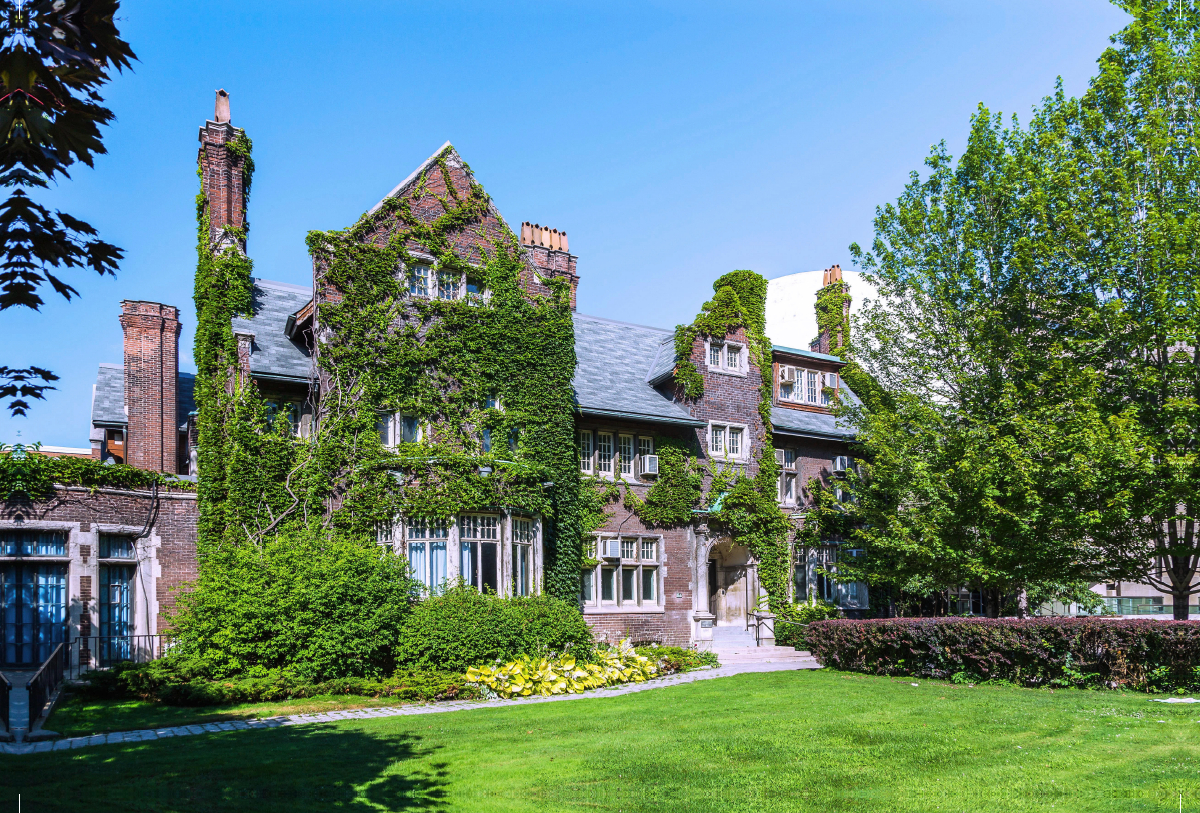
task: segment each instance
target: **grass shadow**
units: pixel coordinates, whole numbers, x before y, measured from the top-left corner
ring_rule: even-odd
[[[152,811],[326,811],[331,809],[394,811],[437,811],[445,808],[447,765],[427,760],[436,749],[422,746],[417,735],[372,736],[361,730],[330,725],[308,725],[261,731],[235,732],[120,745],[99,746],[75,751],[0,758],[0,808],[21,795],[24,809],[43,811],[91,810]]]

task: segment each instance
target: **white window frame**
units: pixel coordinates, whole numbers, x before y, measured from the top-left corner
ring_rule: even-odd
[[[637,446],[637,462],[635,470],[640,472],[643,467],[642,459],[646,456],[655,454],[654,438],[650,436],[638,436],[636,440]]]
[[[594,435],[592,430],[578,430],[578,437],[579,463],[581,473],[592,474],[595,472],[595,452]]]
[[[424,593],[432,595],[441,594],[444,583],[449,580],[449,564],[451,556],[450,531],[451,521],[439,518],[412,518],[404,521],[403,526],[404,533],[403,554],[409,563],[413,578],[422,584]],[[436,542],[442,542],[444,559],[442,573],[435,574],[433,564],[434,555],[433,548]],[[424,545],[422,571],[419,574],[413,564],[412,549],[414,545]]]
[[[782,403],[790,403],[820,406],[829,406],[840,388],[840,377],[838,373],[819,370],[781,363],[777,365],[776,382],[777,399]],[[795,370],[796,380],[790,383],[792,387],[792,397],[786,397],[784,393],[785,383],[782,379],[782,370],[786,366]],[[815,385],[815,390],[809,385]]]
[[[424,441],[426,435],[424,422],[416,416],[408,413],[396,412],[381,415],[379,423],[381,430],[380,435],[384,446],[391,450],[397,449],[403,437],[403,422],[407,419],[413,420],[416,425],[416,436],[412,442],[420,443]]]
[[[512,577],[509,587],[512,596],[527,596],[534,595],[536,590],[536,557],[535,553],[538,534],[538,526],[535,518],[515,515],[511,519],[512,527],[511,540],[509,545]],[[525,555],[525,572],[523,576],[520,571],[521,555],[522,551]]]
[[[419,262],[404,268],[406,287],[410,297],[416,297],[424,299],[429,299],[434,274],[433,265],[425,262]],[[423,276],[424,286],[424,291],[414,290],[418,285],[418,280]]]
[[[748,425],[721,421],[710,421],[707,428],[706,437],[706,447],[710,456],[714,459],[742,463],[747,462],[750,458],[750,435]],[[729,429],[741,430],[741,447],[736,454],[729,454]],[[714,429],[722,430],[722,443],[720,449],[713,449]]]
[[[614,433],[608,431],[596,431],[596,454],[595,466],[597,474],[610,477],[614,475],[616,453]],[[603,442],[607,437],[608,447],[608,454],[607,465],[604,459]]]
[[[504,517],[496,514],[477,512],[459,515],[457,523],[459,574],[465,582],[466,578],[462,571],[462,563],[466,551],[470,548],[476,574],[475,580],[466,583],[482,592],[484,586],[482,562],[482,543],[496,544],[496,595],[505,595],[507,588],[504,578]],[[494,531],[495,536],[475,535],[467,535],[468,527],[473,532],[477,530]],[[478,528],[472,526],[478,524]]]
[[[639,534],[620,534],[599,532],[584,544],[584,557],[594,558],[605,540],[620,539],[622,556],[619,560],[601,559],[594,568],[581,575],[580,596],[585,613],[612,612],[665,612],[663,584],[665,569],[664,539],[661,535]],[[613,597],[610,601],[603,598],[605,571],[612,571]],[[625,595],[626,572],[631,574],[633,597]],[[583,583],[590,579],[592,596],[589,600],[583,593]],[[652,571],[651,596],[647,598],[645,589],[647,575]]]
[[[616,468],[618,473],[623,477],[627,476],[632,477],[634,473],[634,465],[636,453],[636,446],[635,437],[631,434],[625,434],[623,433],[618,435],[617,452],[618,464]]]

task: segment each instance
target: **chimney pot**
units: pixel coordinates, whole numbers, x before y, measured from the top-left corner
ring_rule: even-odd
[[[229,123],[231,120],[229,94],[223,89],[216,90],[215,117],[216,123]]]

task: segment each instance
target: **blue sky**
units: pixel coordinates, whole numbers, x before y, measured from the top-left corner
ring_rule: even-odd
[[[1,364],[47,366],[63,378],[27,419],[0,415],[0,440],[87,447],[91,390],[98,362],[122,362],[119,302],[126,298],[162,301],[182,309],[181,370],[192,366],[197,128],[212,114],[215,88],[230,91],[233,123],[253,138],[257,168],[250,207],[250,250],[258,277],[311,284],[305,233],[348,226],[447,139],[459,149],[511,225],[530,220],[567,231],[580,271],[580,311],[665,328],[691,319],[721,273],[747,267],[769,278],[848,262],[850,242],[870,243],[874,207],[893,199],[937,140],[960,150],[977,103],[1025,118],[1061,75],[1070,94],[1082,93],[1099,55],[1128,18],[1106,0],[921,0],[716,3],[698,1],[574,3],[378,2],[372,4],[125,0],[121,29],[139,57],[133,72],[114,78],[106,96],[118,119],[104,134],[109,153],[42,198],[94,225],[127,253],[117,279],[72,275],[81,300],[50,299],[41,312],[0,312]]]

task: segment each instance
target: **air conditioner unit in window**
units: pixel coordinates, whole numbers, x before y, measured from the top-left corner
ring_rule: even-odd
[[[621,544],[620,539],[616,538],[601,540],[600,547],[601,558],[612,559],[621,559]]]
[[[778,465],[784,465],[785,461],[785,451],[782,449],[774,449],[775,460]]]
[[[839,475],[844,475],[850,466],[850,462],[848,456],[838,456],[834,458],[833,465],[833,473]]]
[[[780,367],[780,381],[783,383],[793,383],[796,379],[796,368],[790,366],[782,365]]]
[[[657,475],[659,472],[659,459],[657,455],[641,455],[641,474],[646,475]]]

